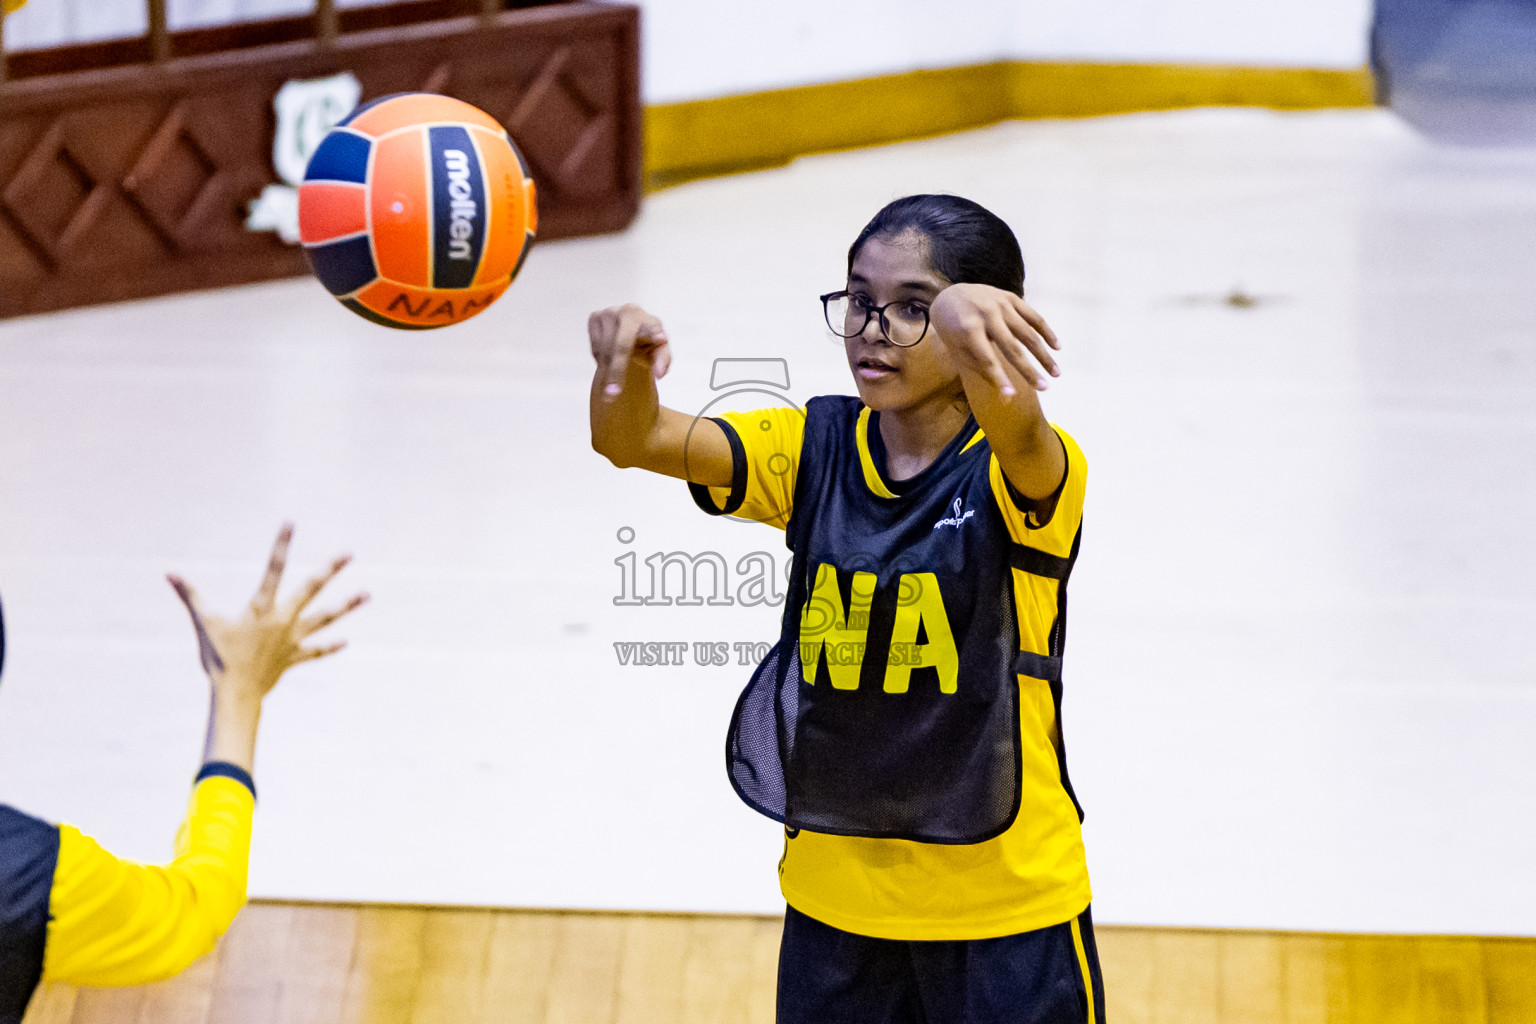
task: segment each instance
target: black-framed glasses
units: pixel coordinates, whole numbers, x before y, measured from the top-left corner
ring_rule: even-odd
[[[886,341],[899,347],[914,346],[924,338],[930,322],[928,306],[912,299],[895,301],[879,306],[874,306],[866,295],[840,290],[820,296],[827,325],[833,333],[844,339],[856,337],[863,332],[871,319],[876,317]]]

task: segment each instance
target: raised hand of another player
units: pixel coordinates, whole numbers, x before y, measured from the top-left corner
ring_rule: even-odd
[[[1043,317],[1016,294],[984,284],[966,283],[947,286],[934,301],[930,310],[931,322],[945,348],[953,355],[962,368],[990,380],[1004,398],[1015,394],[1015,377],[1039,392],[1047,389],[1049,376],[1059,376],[1060,370],[1051,352],[1061,346]]]
[[[588,319],[589,340],[604,398],[610,401],[621,393],[632,364],[638,361],[649,367],[651,376],[658,380],[665,375],[670,366],[671,354],[665,329],[658,318],[636,305],[630,304],[596,311]]]
[[[177,575],[167,577],[190,614],[198,640],[201,662],[216,690],[224,690],[229,696],[260,701],[275,685],[286,670],[299,663],[324,657],[345,647],[345,640],[311,647],[304,645],[311,636],[368,601],[367,594],[358,594],[333,611],[305,614],[324,588],[351,560],[350,554],[335,559],[325,571],[308,581],[293,598],[279,605],[277,596],[293,531],[292,524],[285,524],[279,532],[258,591],[239,618],[229,619],[205,613],[193,588]]]

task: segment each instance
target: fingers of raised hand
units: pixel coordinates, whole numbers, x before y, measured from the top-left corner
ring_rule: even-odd
[[[660,341],[652,341],[653,377],[658,380],[665,376],[669,369],[672,359],[670,347],[663,334]]]
[[[979,314],[963,323],[959,343],[950,346],[971,370],[987,377],[1003,396],[1012,396],[1016,389],[1002,361],[1007,352],[1003,341],[1008,329],[995,315]]]
[[[1010,296],[1014,308],[1031,326],[1040,336],[1051,349],[1060,350],[1061,346],[1059,340],[1042,315],[1019,296]]]
[[[181,601],[186,608],[194,622],[200,621],[201,615],[200,603],[196,592],[184,579],[174,574],[167,574],[166,578]]]
[[[285,567],[293,532],[293,523],[284,523],[280,530],[271,552],[266,570],[257,592],[250,605],[252,611],[259,615],[269,613],[274,606],[277,593]]]
[[[613,337],[616,318],[616,309],[604,309],[593,312],[588,319],[589,342],[592,354],[600,365],[606,366]]]
[[[298,638],[305,638],[327,627],[369,601],[371,596],[366,593],[360,593],[352,598],[340,608],[305,618],[298,623],[295,631]]]
[[[200,662],[205,672],[210,674],[225,671],[225,665],[210,635],[205,617],[201,610],[199,600],[193,588],[177,575],[169,574],[167,579],[184,605],[188,612],[198,641]]]
[[[618,394],[632,354],[635,338],[633,332],[626,333],[621,322],[622,308],[612,308],[595,313],[598,334],[594,338],[594,346],[605,383],[604,394],[610,398]]]
[[[636,350],[653,351],[653,369],[659,378],[670,363],[670,353],[666,351],[666,335],[660,320],[636,305],[627,305],[602,312],[611,318],[605,325],[605,342],[603,346],[607,354],[604,394],[610,398],[619,394]]]
[[[1060,369],[1051,351],[1050,342],[1014,307],[1006,307],[1002,313],[1003,337],[999,339],[1001,348],[1011,364],[1039,390],[1046,390],[1047,384],[1043,375],[1060,376]]]
[[[338,652],[347,646],[347,641],[338,641],[338,642],[317,648],[304,648],[299,650],[292,660],[293,665],[322,658]]]
[[[605,394],[615,394],[614,383],[616,377],[621,380],[629,359],[629,347],[620,340],[618,307],[595,311],[589,318],[589,339],[593,356],[598,366],[600,376],[605,380]]]
[[[352,560],[352,556],[348,554],[336,558],[325,571],[310,579],[291,603],[288,616],[289,621],[296,621],[303,611],[335,576],[340,573]]]

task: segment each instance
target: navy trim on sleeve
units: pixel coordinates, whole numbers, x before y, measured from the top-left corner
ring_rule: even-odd
[[[716,516],[734,514],[744,502],[747,484],[747,461],[744,446],[733,426],[726,420],[715,417],[708,418],[720,425],[726,436],[732,452],[732,479],[728,496],[724,508],[716,508],[707,486],[689,482],[688,487],[695,504],[705,513]]]
[[[230,762],[218,761],[212,761],[204,764],[198,773],[194,781],[194,785],[210,777],[227,777],[245,786],[251,793],[254,799],[256,795],[256,789],[252,776],[243,768]]]
[[[58,858],[60,838],[57,826],[0,804],[0,1024],[19,1024],[42,975],[52,886]]]

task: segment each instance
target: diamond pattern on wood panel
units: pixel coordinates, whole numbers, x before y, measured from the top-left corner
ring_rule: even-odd
[[[568,191],[577,185],[595,140],[611,129],[611,117],[589,98],[568,72],[567,66],[572,56],[572,47],[563,46],[556,49],[540,67],[511,110],[503,119],[513,137],[535,166],[536,177]]]
[[[447,61],[437,64],[421,85],[419,91],[444,94],[450,93],[449,85],[453,77],[453,65]]]
[[[0,277],[0,292],[10,289],[22,289],[28,287],[51,268],[48,258],[10,216],[9,211],[0,204],[0,268],[4,269]]]
[[[178,104],[162,122],[122,180],[122,189],[130,201],[165,241],[174,248],[189,235],[189,223],[198,200],[209,188],[219,170],[218,164],[197,141],[187,122],[184,104]]]
[[[62,128],[55,122],[22,162],[15,175],[0,194],[0,202],[27,242],[51,264],[57,264],[62,254],[64,239],[79,221],[98,185],[95,178],[65,142]]]

